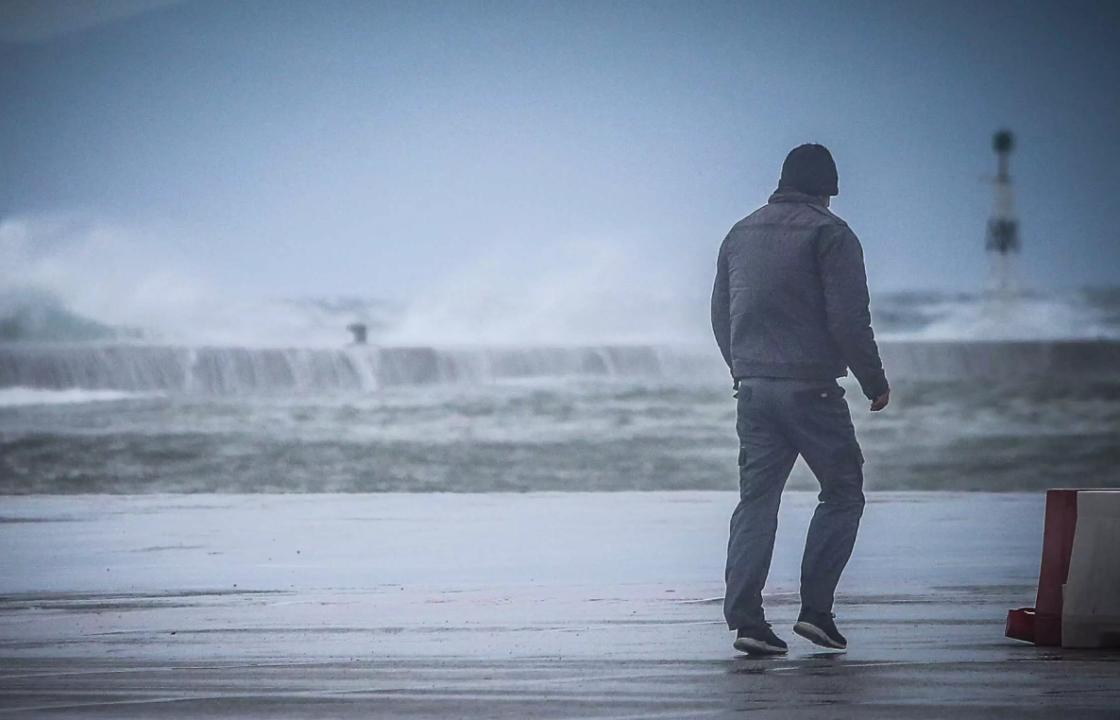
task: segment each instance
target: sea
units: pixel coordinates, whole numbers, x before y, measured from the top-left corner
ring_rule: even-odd
[[[169,334],[146,328],[114,327],[46,303],[0,306],[0,393],[0,494],[146,493],[481,492],[736,489],[735,399],[728,372],[707,333],[707,317],[695,313],[695,335],[650,340],[599,338],[589,341],[408,341],[393,333],[395,308],[373,300],[287,300],[270,308],[285,319],[278,324],[242,318],[241,329],[263,326],[300,330],[257,337]],[[842,380],[864,454],[867,489],[1021,491],[1060,487],[1120,487],[1120,288],[1022,293],[1011,298],[935,291],[875,294],[872,313],[893,395],[888,410],[872,414],[853,379]],[[799,460],[788,487],[815,489],[815,479]],[[370,327],[367,344],[353,344],[345,328],[355,321]]]

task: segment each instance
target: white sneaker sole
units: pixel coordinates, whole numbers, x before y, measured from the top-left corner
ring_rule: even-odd
[[[827,648],[841,650],[846,650],[846,644],[842,644],[834,642],[823,630],[812,624],[804,621],[800,621],[795,624],[793,629],[795,633],[807,639],[816,644]]]
[[[788,648],[783,648],[769,644],[764,641],[758,640],[751,638],[745,637],[736,639],[733,644],[735,649],[748,654],[757,655],[783,655],[788,653]]]

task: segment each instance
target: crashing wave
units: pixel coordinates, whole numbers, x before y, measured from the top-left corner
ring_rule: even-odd
[[[337,349],[283,349],[157,346],[140,344],[0,344],[0,386],[61,390],[71,388],[133,392],[186,393],[217,395],[286,392],[307,393],[368,391],[391,386],[449,383],[479,384],[510,379],[551,378],[664,378],[705,383],[726,382],[727,371],[714,348],[675,346],[606,346],[495,348],[381,347],[356,346]],[[1120,342],[887,342],[882,343],[883,360],[892,379],[949,380],[977,378],[1018,379],[1069,374],[1113,377],[1120,373]]]

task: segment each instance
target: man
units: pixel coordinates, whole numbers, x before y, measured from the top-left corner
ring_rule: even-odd
[[[830,198],[838,194],[838,174],[831,153],[822,145],[806,144],[791,150],[783,165],[779,184],[766,205],[733,226],[720,248],[712,301],[712,325],[720,349],[734,379],[738,401],[740,500],[731,518],[726,571],[725,619],[736,635],[734,648],[752,654],[785,654],[787,646],[766,623],[761,598],[772,557],[781,493],[798,455],[803,457],[821,485],[820,499],[810,525],[801,570],[801,611],[793,631],[821,646],[846,650],[846,640],[834,623],[832,611],[835,588],[852,551],[864,505],[862,457],[842,387],[835,381],[851,369],[875,412],[889,403],[889,388],[870,323],[869,303],[862,249],[850,227],[829,210]]]

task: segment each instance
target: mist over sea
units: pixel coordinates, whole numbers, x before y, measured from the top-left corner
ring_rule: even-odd
[[[727,372],[707,335],[705,307],[696,300],[650,307],[671,331],[663,341],[651,340],[649,318],[636,334],[598,322],[603,335],[569,338],[542,330],[522,342],[473,330],[479,342],[463,342],[463,328],[447,330],[458,341],[439,342],[437,326],[451,318],[451,308],[411,310],[405,306],[363,299],[316,299],[233,306],[192,337],[169,321],[169,329],[115,325],[78,314],[45,294],[8,293],[0,314],[0,493],[465,491],[735,489],[734,401]],[[843,380],[864,451],[868,488],[1022,490],[1067,485],[1120,485],[1120,290],[1103,289],[1029,294],[1004,302],[966,293],[881,293],[873,299],[874,316],[893,390],[889,411],[870,415],[854,380]],[[485,329],[517,314],[499,303],[480,318],[477,307],[463,307],[463,327]],[[578,328],[581,310],[561,307],[553,314],[534,312],[538,324]],[[345,327],[356,320],[370,325],[370,345],[350,346]],[[813,478],[799,462],[789,487],[812,488]],[[214,342],[241,334],[243,342]]]

